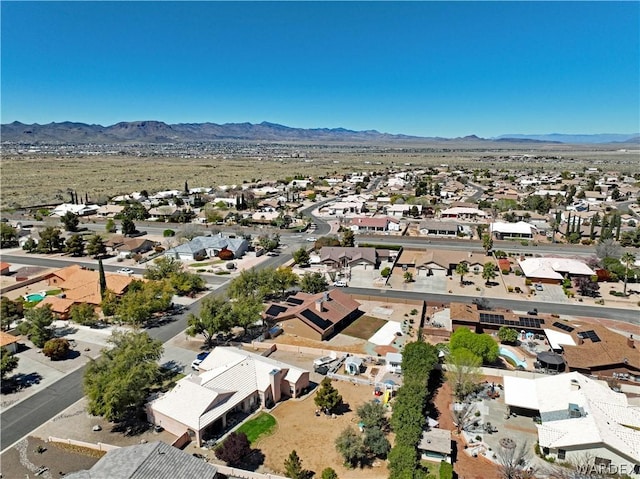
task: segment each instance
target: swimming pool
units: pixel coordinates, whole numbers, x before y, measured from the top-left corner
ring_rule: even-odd
[[[500,356],[504,356],[509,358],[513,360],[515,363],[517,367],[521,367],[525,369],[526,369],[527,365],[527,363],[518,358],[514,353],[507,349],[502,347],[500,347],[499,352]]]
[[[46,296],[46,292],[40,292],[38,293],[31,293],[24,296],[24,299],[28,302],[38,302],[43,300]]]

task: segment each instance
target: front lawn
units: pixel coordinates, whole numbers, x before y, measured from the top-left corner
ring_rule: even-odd
[[[247,421],[239,427],[237,431],[245,433],[251,444],[253,444],[262,436],[270,435],[276,429],[276,419],[270,414],[262,412],[252,419]]]

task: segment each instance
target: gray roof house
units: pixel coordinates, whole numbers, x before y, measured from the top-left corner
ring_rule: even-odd
[[[79,471],[64,476],[68,479],[152,479],[161,478],[184,479],[214,479],[218,473],[216,467],[181,450],[162,442],[154,442],[115,449],[110,451],[97,462],[91,469]]]
[[[183,261],[192,261],[209,257],[215,257],[223,249],[228,249],[233,253],[235,258],[239,258],[243,256],[249,247],[249,243],[244,238],[232,238],[226,237],[220,234],[213,236],[201,236],[193,238],[190,242],[177,246],[166,251],[165,255],[170,256]]]

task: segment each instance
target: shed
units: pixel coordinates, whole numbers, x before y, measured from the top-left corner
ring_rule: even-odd
[[[420,451],[422,459],[434,461],[444,461],[451,462],[452,445],[451,444],[451,431],[443,429],[433,428],[426,431],[423,431],[420,443],[418,445],[418,450]]]
[[[352,375],[359,375],[362,371],[363,362],[362,358],[354,356],[350,356],[346,358],[344,365],[345,365],[345,373]]]
[[[401,371],[402,355],[401,353],[396,353],[388,352],[385,356],[386,367],[387,371],[395,373],[400,374]]]

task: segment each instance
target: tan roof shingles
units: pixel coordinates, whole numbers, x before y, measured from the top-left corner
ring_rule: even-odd
[[[633,348],[629,346],[627,337],[609,330],[605,327],[597,325],[588,325],[573,331],[571,334],[576,342],[576,346],[563,345],[564,355],[569,367],[585,369],[610,365],[623,364],[625,359],[629,365],[640,370],[640,352],[637,346]],[[581,331],[587,331],[592,330],[597,334],[601,341],[595,343],[588,339],[584,339],[582,344],[579,344],[577,333]]]
[[[1,331],[0,332],[0,347],[4,347],[10,344],[12,344],[19,341],[19,338],[8,333]]]

